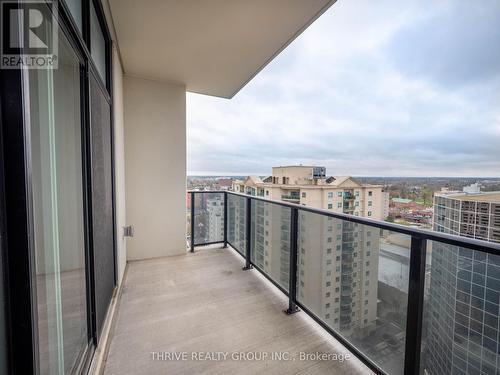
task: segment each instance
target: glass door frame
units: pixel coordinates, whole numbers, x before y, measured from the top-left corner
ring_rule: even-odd
[[[8,345],[7,352],[9,373],[39,374],[37,311],[33,211],[31,151],[29,115],[29,97],[27,99],[28,71],[19,70],[0,70],[0,149],[1,154],[0,178],[3,194],[0,199],[3,203],[4,228],[0,228],[3,242],[3,254],[5,277],[7,336]],[[96,327],[95,313],[96,309],[92,233],[92,208],[90,141],[90,104],[89,81],[90,73],[95,75],[109,103],[111,116],[111,160],[113,236],[113,257],[114,289],[117,283],[116,263],[115,170],[114,151],[112,83],[111,38],[102,5],[99,0],[82,0],[82,32],[77,26],[64,0],[58,0],[58,26],[69,42],[80,62],[80,104],[82,133],[83,185],[85,255],[88,344],[77,367],[77,372],[84,373],[88,370],[99,339]],[[102,82],[90,53],[90,1],[92,1],[104,36],[106,47],[106,81]]]

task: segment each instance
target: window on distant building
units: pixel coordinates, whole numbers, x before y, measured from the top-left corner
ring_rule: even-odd
[[[372,212],[370,211],[368,211],[368,216],[372,216]]]
[[[338,193],[337,191],[337,196],[340,197],[342,197],[342,193],[340,190]]]
[[[342,202],[338,202],[337,205],[338,208],[342,208]]]
[[[359,192],[357,189],[355,192],[355,196],[359,196]]]
[[[372,197],[370,196],[374,195],[372,193],[374,192],[370,191],[368,192],[368,196]]]
[[[306,198],[306,192],[302,192],[302,198]]]
[[[372,206],[372,201],[368,201],[368,206]]]
[[[328,198],[333,198],[333,192],[328,192]]]
[[[333,208],[333,204],[328,204],[328,209],[332,209]]]
[[[266,190],[266,196],[270,195],[269,194],[269,190]]]

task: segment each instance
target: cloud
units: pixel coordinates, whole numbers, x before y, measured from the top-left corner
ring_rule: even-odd
[[[272,166],[290,164],[314,164],[326,166],[329,174],[408,176],[496,176],[500,175],[500,77],[497,72],[500,62],[496,60],[500,45],[496,24],[500,21],[497,3],[477,2],[451,2],[441,1],[423,7],[417,2],[382,1],[374,2],[351,0],[337,3],[294,42],[231,101],[188,93],[188,173],[239,174],[268,174]],[[441,55],[432,51],[445,50]]]
[[[421,22],[408,24],[395,34],[388,47],[388,55],[397,67],[408,74],[420,76],[451,89],[458,88],[478,81],[482,82],[497,77],[500,73],[500,30],[498,26],[500,19],[500,2],[493,0],[482,0],[469,5],[459,1],[451,2],[437,9],[435,13]]]

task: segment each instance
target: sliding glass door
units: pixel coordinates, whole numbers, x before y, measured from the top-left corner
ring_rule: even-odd
[[[39,361],[41,374],[67,374],[77,367],[88,344],[87,312],[86,261],[83,176],[82,125],[81,113],[82,63],[60,29],[58,45],[59,54],[58,69],[48,70],[29,70],[29,105],[31,136],[31,156],[32,170],[34,243],[36,259],[36,281]]]

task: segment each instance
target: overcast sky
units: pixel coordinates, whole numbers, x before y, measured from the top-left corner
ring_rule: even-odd
[[[276,58],[231,100],[192,94],[187,94],[188,152],[188,174],[210,174],[225,175],[270,174],[272,166],[295,164],[310,164],[327,167],[327,174],[334,175],[374,176],[500,176],[500,0],[464,0],[420,2],[404,0],[339,0]]]

